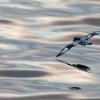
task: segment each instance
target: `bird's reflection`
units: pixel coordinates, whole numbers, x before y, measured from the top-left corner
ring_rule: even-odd
[[[71,90],[79,90],[83,88],[80,87],[67,87]]]
[[[87,72],[91,72],[91,71],[90,67],[80,64],[71,64],[61,60],[57,59],[56,60],[58,61],[68,65],[76,68],[83,71]]]

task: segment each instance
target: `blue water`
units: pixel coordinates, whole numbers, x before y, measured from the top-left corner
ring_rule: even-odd
[[[91,39],[94,45],[88,46],[82,46],[78,45],[72,49],[67,53],[59,58],[67,62],[74,64],[82,64],[91,67],[91,72],[89,73],[57,61],[56,56],[58,53],[66,44],[71,42],[75,36],[83,36],[91,32],[100,30],[100,0],[0,0],[0,100],[59,100],[65,100],[69,98],[78,99],[84,98],[85,99],[91,99],[96,98],[94,99],[100,98],[100,36],[96,36]],[[78,87],[81,89],[74,89],[70,87]]]

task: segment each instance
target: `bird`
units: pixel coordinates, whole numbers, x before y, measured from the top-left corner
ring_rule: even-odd
[[[100,35],[100,31],[97,31],[90,33],[84,36],[79,37],[75,37],[73,40],[73,42],[68,44],[62,49],[61,50],[57,55],[56,57],[58,57],[62,55],[68,51],[73,47],[79,44],[80,45],[84,46],[88,45],[92,45],[93,44],[89,39],[96,35]]]

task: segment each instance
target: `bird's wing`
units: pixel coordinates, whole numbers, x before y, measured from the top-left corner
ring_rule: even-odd
[[[77,45],[79,42],[80,41],[75,41],[72,43],[68,44],[62,49],[61,50],[57,55],[56,57],[60,56],[69,50],[73,47]]]
[[[86,40],[87,40],[91,38],[96,35],[99,35],[100,34],[98,30],[98,32],[93,32],[86,35],[80,38]]]

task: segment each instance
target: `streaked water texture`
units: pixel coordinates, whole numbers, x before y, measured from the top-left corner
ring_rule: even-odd
[[[75,36],[83,36],[89,32],[96,31],[100,31],[100,0],[0,0],[0,100],[59,100],[66,100],[72,98],[78,99],[82,98],[87,99],[100,98],[100,36],[96,36],[92,38],[93,46],[82,46],[78,45],[74,48],[73,48],[66,54],[61,57],[61,59],[69,63],[78,64],[82,64],[90,67],[91,71],[90,73],[82,71],[71,66],[62,63],[56,60],[56,56],[59,51],[68,43],[72,41]]]

